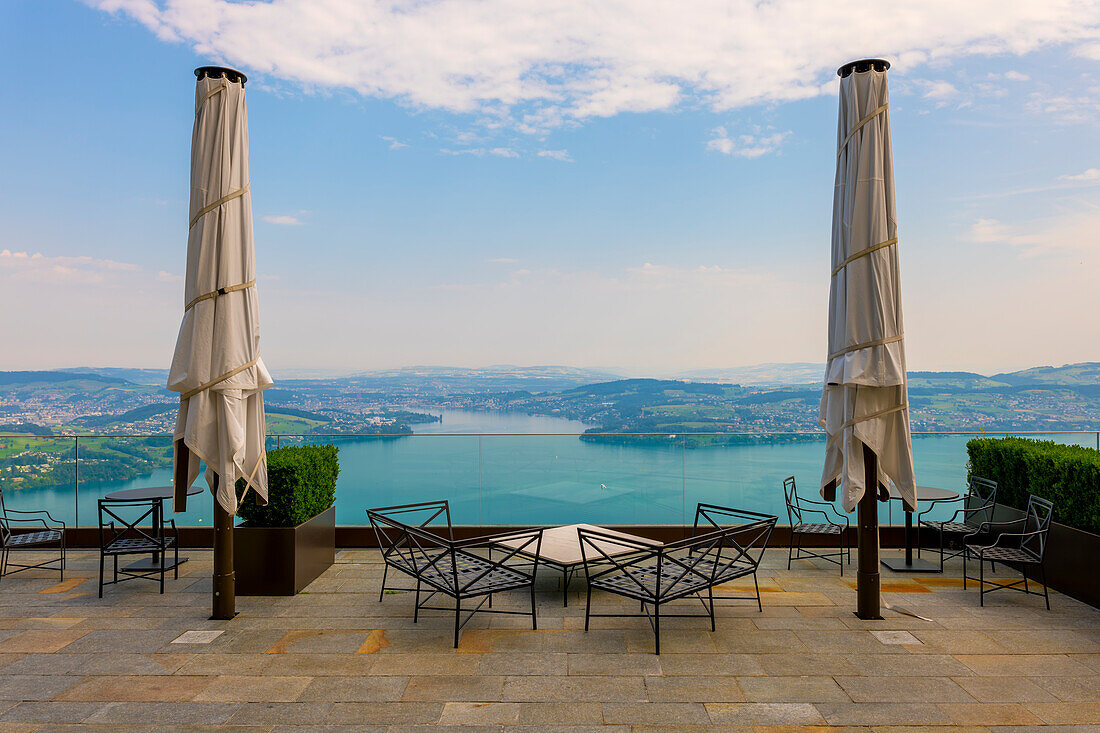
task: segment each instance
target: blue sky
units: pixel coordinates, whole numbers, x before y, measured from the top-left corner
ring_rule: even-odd
[[[85,365],[168,366],[181,312],[194,66],[228,62],[248,73],[252,187],[265,359],[272,368],[361,369],[416,364],[572,364],[657,374],[768,361],[823,361],[836,122],[835,67],[849,58],[880,54],[892,59],[891,104],[909,368],[990,371],[1100,359],[1100,325],[1095,296],[1100,260],[1100,9],[1075,2],[899,5],[909,20],[830,21],[815,4],[701,3],[675,12],[666,4],[607,5],[428,2],[395,9],[334,1],[229,4],[214,0],[111,0],[91,4],[13,0],[0,5],[0,56],[9,70],[0,204],[0,299],[6,334],[0,369]]]

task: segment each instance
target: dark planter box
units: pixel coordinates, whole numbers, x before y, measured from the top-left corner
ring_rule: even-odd
[[[234,528],[234,569],[237,595],[295,595],[323,573],[335,561],[335,507],[333,506],[296,527],[254,527],[243,524]]]
[[[1044,559],[1044,566],[1049,587],[1095,607],[1100,607],[1100,576],[1096,572],[1096,561],[1100,556],[1100,536],[1052,521]],[[996,521],[1013,521],[1024,517],[1024,511],[998,505],[995,517]],[[1037,581],[1041,579],[1038,572],[1029,570],[1028,577]]]

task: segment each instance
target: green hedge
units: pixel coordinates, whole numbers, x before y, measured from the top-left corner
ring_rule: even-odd
[[[1022,509],[1026,507],[1029,494],[1033,493],[1054,503],[1054,521],[1100,535],[1100,451],[1090,448],[1016,437],[998,439],[984,438],[970,440],[967,445],[970,475],[992,479],[998,483],[998,503]]]
[[[278,448],[267,452],[269,504],[261,506],[247,496],[240,506],[237,514],[251,526],[290,527],[305,522],[330,507],[335,501],[335,488],[339,470],[337,447],[332,445],[308,445]],[[240,480],[237,485],[238,492],[242,491],[244,482]]]

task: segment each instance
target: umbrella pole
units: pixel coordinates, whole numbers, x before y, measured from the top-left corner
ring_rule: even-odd
[[[865,469],[865,492],[858,504],[858,529],[857,616],[865,620],[881,619],[880,604],[879,536],[878,517],[878,475],[877,456],[868,446],[863,445]]]
[[[214,490],[214,533],[213,552],[214,562],[213,577],[212,620],[229,620],[235,616],[235,590],[233,532],[233,515],[223,508],[217,498],[217,494],[220,476],[215,473]]]

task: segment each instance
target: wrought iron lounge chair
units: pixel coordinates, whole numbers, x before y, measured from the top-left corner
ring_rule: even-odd
[[[848,518],[839,512],[831,502],[808,500],[798,496],[794,476],[790,476],[783,480],[783,486],[788,516],[791,528],[791,538],[788,555],[788,571],[793,559],[819,558],[839,565],[842,577],[845,561],[851,561],[848,529],[850,525]],[[837,537],[838,548],[837,552],[814,552],[802,548],[803,537]],[[821,515],[823,522],[814,523],[806,521],[804,515]],[[832,520],[829,510],[841,520],[843,524]]]
[[[178,549],[178,535],[174,519],[167,520],[168,530],[163,515],[163,505],[159,499],[98,499],[100,541],[99,597],[102,598],[104,586],[138,578],[153,579],[159,576],[160,593],[164,594],[164,580],[168,566],[166,556],[170,549],[174,551],[173,576],[178,579],[179,554]],[[152,563],[143,568],[131,567],[119,568],[119,556],[148,555],[153,557]],[[113,557],[113,579],[108,582],[104,581],[106,557]],[[148,527],[141,526],[147,519]]]
[[[662,617],[710,617],[712,632],[715,628],[714,602],[722,599],[714,596],[714,587],[749,575],[753,577],[758,607],[762,609],[756,575],[760,559],[777,520],[775,516],[702,504],[697,508],[695,530],[702,533],[680,541],[658,546],[596,530],[578,529],[588,582],[585,622],[587,632],[591,617],[648,617],[655,634],[655,653],[660,654],[660,622]],[[637,614],[591,613],[593,588],[640,601],[641,611]],[[706,614],[662,614],[660,607],[668,602],[693,596],[697,597],[705,608]],[[740,520],[741,525],[721,527],[718,521]]]
[[[922,545],[920,535],[921,529],[925,527],[935,530],[939,537],[940,569],[943,573],[946,559],[961,555],[965,549],[965,538],[977,532],[978,524],[993,521],[998,487],[995,481],[977,477],[971,477],[967,494],[954,499],[928,501],[926,509],[917,515],[917,549],[919,558]],[[921,519],[939,504],[960,502],[964,504],[946,520]],[[945,546],[952,540],[958,543],[959,550],[945,554]]]
[[[425,605],[438,593],[454,598],[454,647],[458,647],[461,628],[478,612],[531,616],[533,630],[537,628],[534,582],[543,529],[517,531],[457,541],[453,540],[448,504],[444,501],[371,509],[366,511],[383,553],[385,565],[412,577],[416,581],[414,615],[413,621],[417,623],[420,610],[453,610],[449,608]],[[492,609],[492,594],[513,590],[527,590],[530,595],[530,612]],[[444,537],[429,530],[427,525],[441,514],[446,515],[448,536]],[[463,601],[480,598],[476,606],[466,609],[466,620],[462,619]],[[498,543],[510,540],[515,548],[503,552]],[[420,524],[406,523],[409,518],[423,518]],[[494,547],[499,558],[494,559],[490,551]],[[487,556],[478,555],[475,550],[486,550]],[[421,598],[424,585],[429,592]]]
[[[34,568],[48,568],[57,562],[63,581],[65,564],[65,523],[54,519],[46,510],[22,510],[6,509],[2,489],[0,489],[0,577]],[[11,550],[33,550],[47,548],[55,544],[60,552],[58,560],[49,560],[33,564],[18,564],[10,561]],[[35,525],[40,525],[41,529],[36,528],[24,529],[20,526],[13,527],[12,525]]]
[[[1012,589],[1029,594],[1039,595],[1029,590],[1027,572],[1030,567],[1038,566],[1046,607],[1050,611],[1049,596],[1045,578],[1044,558],[1048,535],[1053,513],[1053,506],[1050,501],[1031,495],[1023,518],[1008,522],[983,522],[974,535],[964,538],[963,569],[964,589],[968,579],[979,581],[980,605],[984,606],[984,594],[1001,589]],[[1022,580],[1006,583],[996,583],[984,580],[984,564],[988,561],[994,569],[998,561],[1015,568],[1022,573]],[[976,558],[979,562],[979,577],[967,576],[966,562],[967,558]],[[993,586],[987,591],[986,585]]]

